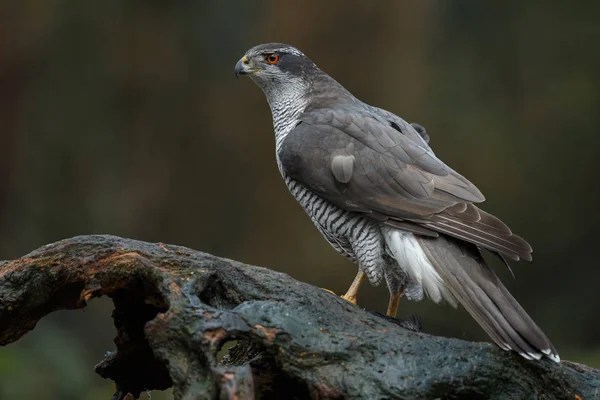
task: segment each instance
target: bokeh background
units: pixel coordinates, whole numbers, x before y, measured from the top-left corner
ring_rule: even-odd
[[[247,48],[262,42],[279,41],[296,45],[362,100],[387,109],[427,127],[435,153],[477,185],[488,199],[484,208],[499,216],[534,246],[534,263],[512,263],[516,279],[503,267],[495,263],[498,274],[557,346],[562,357],[600,367],[600,269],[598,264],[600,112],[599,2],[385,1],[144,1],[22,0],[0,2],[0,259],[14,259],[46,243],[81,234],[106,233],[144,240],[177,244],[285,272],[298,279],[343,293],[355,275],[355,267],[331,249],[288,193],[276,168],[270,112],[262,93],[247,78],[236,81],[232,68]],[[110,300],[98,299],[84,310],[58,312],[42,320],[34,330],[17,342],[0,349],[0,399],[108,399],[114,387],[93,373],[92,366],[114,347]],[[488,340],[464,310],[402,301],[401,317],[420,314],[426,332],[473,340]],[[387,289],[365,287],[359,294],[360,306],[385,312]],[[155,399],[171,399],[170,393],[153,393]]]

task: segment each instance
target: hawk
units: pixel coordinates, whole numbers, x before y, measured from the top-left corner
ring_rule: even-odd
[[[557,352],[546,336],[508,291],[482,257],[483,248],[503,258],[531,260],[532,249],[526,241],[513,233],[502,221],[476,206],[485,199],[477,187],[438,158],[429,146],[427,134],[421,126],[412,125],[389,111],[366,104],[355,97],[296,48],[286,44],[270,43],[250,48],[234,67],[236,75],[248,75],[264,92],[272,113],[276,145],[276,158],[280,172],[289,190],[333,248],[358,264],[358,273],[344,298],[356,304],[356,293],[366,277],[374,286],[385,280],[390,293],[387,314],[395,317],[401,295],[413,300],[420,300],[426,295],[437,304],[444,301],[455,307],[460,302],[500,348],[515,351],[525,358],[538,360],[545,356],[556,362],[561,361]]]

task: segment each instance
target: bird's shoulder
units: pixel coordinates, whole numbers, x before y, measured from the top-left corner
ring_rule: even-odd
[[[355,145],[355,151],[359,152],[364,161],[374,160],[396,164],[401,168],[412,164],[423,172],[441,176],[449,175],[450,168],[437,158],[425,139],[427,137],[423,128],[417,125],[417,129],[412,125],[401,118],[387,111],[362,103],[338,104],[333,107],[310,107],[300,116],[295,126],[288,134],[280,150],[282,160],[285,156],[296,155],[301,151],[312,151],[323,157],[328,152],[332,156],[350,144]]]

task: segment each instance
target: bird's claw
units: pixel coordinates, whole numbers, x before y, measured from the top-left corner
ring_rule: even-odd
[[[352,295],[346,294],[339,297],[355,305],[357,305],[357,299],[355,295],[354,296]],[[338,295],[334,292],[330,290],[325,288],[320,288],[323,290],[337,297]]]

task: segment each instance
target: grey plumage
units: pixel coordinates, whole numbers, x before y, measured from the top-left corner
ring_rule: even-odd
[[[353,156],[354,146],[351,142],[346,149],[339,151],[334,152],[331,164],[331,170],[336,180],[342,183],[348,183],[352,177],[354,162],[354,154]]]
[[[540,349],[548,349],[550,354],[557,355],[556,351],[540,328],[536,325],[505,287],[483,259],[478,249],[472,244],[443,235],[435,239],[427,238],[418,238],[425,252],[445,282],[449,283],[448,287],[452,294],[469,312],[497,344],[506,350],[513,349],[527,358],[537,359],[541,358]]]
[[[337,251],[356,263],[374,285],[384,279],[392,296],[402,294],[411,299],[420,301],[425,291],[436,303],[443,299],[453,305],[460,302],[500,347],[517,351],[526,358],[539,359],[543,354],[558,361],[557,352],[543,333],[508,292],[482,258],[478,248],[485,248],[506,258],[531,260],[531,248],[527,242],[513,233],[503,222],[473,205],[485,199],[474,185],[437,158],[428,144],[429,137],[424,128],[417,124],[412,125],[388,111],[361,102],[298,50],[288,45],[273,43],[251,48],[236,66],[236,74],[247,74],[264,90],[272,112],[275,132],[277,162],[286,185],[326,239]]]

